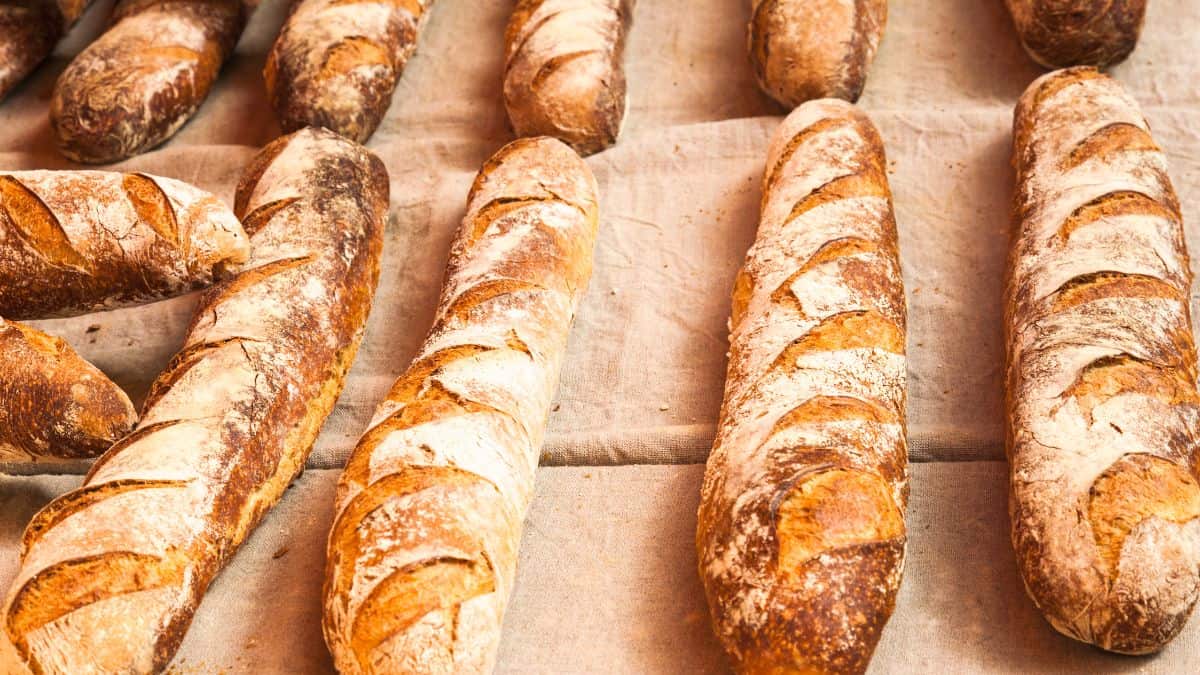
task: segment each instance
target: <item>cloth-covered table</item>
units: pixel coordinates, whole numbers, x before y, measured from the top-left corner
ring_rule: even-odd
[[[502,673],[723,673],[727,668],[709,628],[692,546],[699,486],[723,391],[729,294],[735,272],[754,236],[767,142],[784,112],[757,91],[745,53],[746,0],[640,0],[627,50],[630,108],[618,146],[588,159],[601,188],[602,216],[595,272],[572,336],[524,539],[517,582],[497,668]],[[1009,545],[1003,441],[1001,292],[1012,186],[1009,152],[1012,105],[1040,71],[1021,51],[1000,0],[892,0],[886,34],[860,103],[879,126],[887,145],[909,304],[909,425],[913,471],[908,564],[899,603],[872,665],[872,673],[1200,672],[1200,618],[1157,658],[1110,656],[1057,635],[1042,621],[1025,595]],[[405,368],[432,320],[450,240],[464,211],[467,188],[483,160],[511,138],[501,101],[502,41],[509,0],[437,0],[384,123],[369,144],[390,171],[392,199],[380,287],[361,351],[303,475],[215,582],[173,667],[181,673],[328,673],[332,668],[320,634],[320,582],[337,473],[387,388]],[[117,166],[191,181],[230,201],[243,164],[279,132],[262,86],[261,67],[287,8],[285,0],[264,0],[208,102],[177,136],[159,149]],[[1140,101],[1171,164],[1193,252],[1200,249],[1200,5],[1192,0],[1153,0],[1138,51],[1113,72]],[[196,298],[187,297],[143,307],[34,324],[67,340],[139,400],[179,346]],[[55,151],[46,111],[52,85],[72,54],[100,30],[111,3],[100,1],[50,62],[0,105],[0,170],[70,167]],[[0,465],[11,477],[0,479],[0,584],[6,589],[16,567],[18,537],[34,510],[79,483],[86,463]]]

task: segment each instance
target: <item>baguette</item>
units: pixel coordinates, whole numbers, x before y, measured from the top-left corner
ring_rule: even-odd
[[[753,11],[749,29],[749,52],[757,79],[764,92],[790,109],[806,101],[826,97],[838,98],[853,102],[860,97],[885,27],[887,16],[887,0],[753,0]]]
[[[1033,60],[1048,68],[1082,65],[1105,67],[1125,60],[1136,46],[1144,20],[1147,0],[1005,0],[1023,47]]]
[[[506,31],[506,62],[503,87],[504,102],[515,133],[521,137],[547,135],[557,137],[583,155],[595,153],[615,144],[626,110],[626,82],[623,63],[624,44],[633,9],[633,0],[518,0]]]
[[[757,238],[736,281],[733,296],[729,367],[718,432],[703,482],[697,534],[699,568],[717,635],[739,673],[863,673],[893,609],[904,563],[908,474],[905,431],[906,311],[883,143],[869,118],[846,101],[828,99],[804,103],[785,120],[772,141],[763,186],[763,208]]]
[[[62,154],[73,161],[94,164],[115,162],[149,150],[172,136],[189,120],[207,96],[225,60],[231,54],[245,24],[247,10],[242,0],[120,0],[114,9],[111,28],[75,58],[59,78],[51,99],[50,121]]]
[[[139,428],[95,462],[82,487],[56,499],[34,517],[24,534],[20,568],[4,611],[5,631],[22,663],[5,671],[56,674],[161,672],[175,653],[209,583],[304,466],[306,456],[338,394],[359,342],[377,279],[388,188],[384,165],[366,150],[326,131],[305,130],[271,143],[251,162],[238,188],[237,209],[254,237],[254,267],[208,292],[200,302],[182,350],[152,386]]]
[[[0,4],[0,100],[4,99],[11,90],[33,72],[52,52],[57,42],[61,39],[87,8],[91,0],[9,0]]]
[[[130,431],[137,420],[136,411],[125,393],[94,366],[83,359],[65,342],[28,326],[0,319],[0,460],[27,460],[39,457],[77,458],[97,456]]]
[[[590,277],[597,224],[597,187],[590,171],[575,153],[558,141],[546,137],[517,140],[503,148],[484,165],[471,190],[466,215],[450,255],[447,276],[434,326],[410,368],[395,384],[354,451],[339,483],[326,572],[324,630],[337,667],[343,674],[408,672],[487,673],[494,662],[504,610],[512,589],[522,524],[529,504],[538,457],[572,319]]]
[[[1044,75],[1026,90],[1015,111],[1013,158],[1017,181],[1006,309],[1008,444],[1011,473],[1010,509],[1013,545],[1028,593],[1052,625],[1063,634],[1117,652],[1140,654],[1158,650],[1181,630],[1196,600],[1200,573],[1200,487],[1195,476],[1200,419],[1195,352],[1188,301],[1191,277],[1178,202],[1167,174],[1166,161],[1135,101],[1114,81],[1091,68],[1081,67]]]
[[[364,144],[379,126],[391,103],[392,95],[408,59],[415,50],[420,29],[432,0],[300,0],[293,9],[269,54],[264,73],[268,94],[285,133],[309,125],[324,127]]]
[[[159,300],[212,284],[213,280],[249,258],[250,246],[242,227],[232,212],[214,196],[182,182],[145,174],[84,171],[32,171],[0,174],[0,289],[0,316],[15,319],[67,316]]]

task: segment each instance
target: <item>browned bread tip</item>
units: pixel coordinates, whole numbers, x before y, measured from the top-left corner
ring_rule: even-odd
[[[113,10],[112,27],[76,57],[60,76],[51,99],[50,120],[60,151],[68,158],[82,163],[98,164],[118,161],[151,149],[175,134],[200,107],[242,32],[248,10],[244,0],[120,0]]]
[[[1145,15],[1147,0],[1005,0],[1021,42],[1027,53],[1038,63],[1048,68],[1058,68],[1080,65],[1104,67],[1123,61],[1133,51],[1139,38]]]
[[[249,259],[249,242],[235,215],[215,196],[179,181],[145,174],[86,171],[31,171],[0,174],[0,316],[15,319],[67,316],[159,300],[207,286]]]
[[[84,12],[92,0],[8,0],[0,3],[0,100],[29,75],[51,54],[56,44]]]
[[[626,83],[623,62],[624,45],[633,10],[634,0],[518,0],[506,31],[506,62],[503,86],[503,95],[509,118],[517,136],[549,135],[562,140],[583,155],[595,153],[615,143],[623,122],[626,109]]]
[[[398,379],[356,447],[339,482],[326,571],[324,630],[338,669],[345,675],[396,673],[489,673],[494,663],[504,611],[512,588],[523,520],[529,504],[542,441],[572,319],[590,278],[598,212],[596,183],[585,163],[567,146],[549,137],[514,140],[485,163],[469,193],[466,215],[452,249],[435,324],[408,370]]]
[[[393,93],[407,61],[416,48],[419,31],[433,0],[300,0],[293,8],[268,57],[264,73],[268,94],[285,133],[308,125],[323,127],[360,142],[366,142],[379,126],[391,103]]]
[[[1013,544],[1027,591],[1050,623],[1062,633],[1111,651],[1138,654],[1159,650],[1182,629],[1197,598],[1200,575],[1200,490],[1196,477],[1200,416],[1195,349],[1189,312],[1190,271],[1179,204],[1167,174],[1166,160],[1136,102],[1116,82],[1089,67],[1053,72],[1035,81],[1021,98],[1015,112],[1013,158],[1017,181],[1006,307],[1008,448],[1012,474],[1010,508]]]
[[[749,53],[760,88],[789,109],[809,100],[827,97],[838,98],[853,102],[859,98],[864,88],[868,72],[882,38],[887,18],[887,0],[754,0],[749,30]]]
[[[908,474],[905,428],[906,384],[906,309],[883,142],[869,118],[845,100],[825,99],[804,103],[783,121],[771,144],[763,184],[762,212],[757,237],[734,284],[728,376],[718,430],[702,487],[696,540],[700,572],[718,637],[738,673],[864,673],[893,609],[904,565]]]
[[[202,296],[182,349],[152,386],[139,427],[96,461],[81,487],[57,498],[35,516],[24,533],[20,566],[2,614],[15,661],[2,672],[53,675],[162,672],[177,650],[208,585],[304,466],[309,450],[338,395],[357,348],[376,285],[389,183],[381,161],[365,149],[327,131],[305,130],[273,142],[251,162],[238,189],[238,212],[252,233],[254,255],[250,268]]]
[[[136,411],[125,393],[94,366],[83,359],[64,341],[27,326],[0,319],[0,460],[27,460],[39,457],[73,458],[97,456],[130,431],[137,420]]]

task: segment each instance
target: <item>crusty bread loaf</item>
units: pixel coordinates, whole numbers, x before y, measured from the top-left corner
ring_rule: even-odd
[[[1122,61],[1134,50],[1140,34],[1148,0],[1005,0],[1022,44],[1029,55],[1038,63],[1049,68],[1083,65],[1103,67]]]
[[[238,209],[253,237],[253,267],[203,295],[182,349],[151,389],[140,426],[95,462],[83,486],[56,499],[34,517],[24,535],[21,566],[4,611],[5,630],[26,670],[49,674],[161,672],[175,652],[209,583],[299,472],[325,418],[333,406],[357,348],[377,280],[389,183],[381,161],[362,148],[327,131],[304,130],[268,145],[250,164],[238,189]]]
[[[243,0],[120,0],[114,9],[111,28],[76,57],[60,77],[52,94],[50,120],[60,149],[66,158],[85,163],[113,163],[153,148],[177,132],[204,101],[226,58],[230,55],[245,24],[247,10]]]
[[[590,277],[598,207],[595,181],[586,165],[566,145],[545,137],[513,141],[486,162],[471,188],[466,216],[450,254],[447,276],[434,326],[409,369],[395,384],[352,455],[339,484],[326,573],[324,630],[338,669],[345,674],[420,673],[488,673],[494,660],[503,614],[512,588],[522,523],[529,504],[539,453],[571,321]]]
[[[905,305],[883,143],[869,118],[847,102],[829,99],[804,103],[785,120],[772,141],[763,184],[762,214],[757,237],[734,286],[728,375],[718,431],[703,483],[697,535],[699,567],[717,635],[739,673],[863,673],[894,606],[903,567],[906,536],[904,513],[907,499]]]
[[[1166,161],[1137,105],[1118,83],[1089,67],[1054,72],[1035,81],[1022,96],[1015,112],[1013,158],[1017,180],[1007,305],[1008,448],[1012,471],[1010,510],[1013,542],[1027,590],[1051,624],[1066,635],[1118,652],[1145,653],[1157,650],[1180,631],[1195,604],[1200,576],[1200,491],[1196,477],[1200,416],[1195,352],[1188,303],[1191,277],[1178,202],[1167,174]]]
[[[420,29],[432,0],[300,0],[294,6],[268,57],[264,73],[268,94],[285,133],[308,125],[325,127],[354,140],[365,143],[378,127],[390,106],[393,92],[408,59],[415,49]]]
[[[72,315],[159,300],[209,285],[215,279],[248,259],[251,249],[241,225],[229,208],[214,196],[182,182],[145,174],[85,171],[30,171],[0,174],[0,316],[16,319]]]
[[[8,0],[0,3],[0,101],[51,54],[56,43],[76,21],[92,0]]]
[[[27,460],[38,457],[92,457],[98,455],[131,430],[137,419],[136,412],[125,393],[94,366],[83,359],[65,342],[31,327],[0,319],[0,459]]]
[[[631,21],[634,0],[517,0],[506,33],[506,63],[503,87],[503,96],[511,124],[518,136],[550,135],[566,142],[583,155],[598,152],[615,143],[621,128],[626,108],[626,83],[623,62],[625,36]]]
[[[749,29],[749,45],[750,57],[760,86],[769,95],[789,109],[809,100],[827,97],[857,101],[865,85],[867,74],[883,34],[887,17],[887,0],[753,0],[753,11]]]

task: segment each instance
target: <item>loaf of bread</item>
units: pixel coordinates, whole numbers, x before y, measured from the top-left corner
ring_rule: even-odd
[[[155,301],[205,286],[247,260],[251,249],[241,224],[227,206],[214,196],[185,183],[145,174],[85,171],[30,171],[0,174],[0,310],[0,316],[13,319],[65,316]]]
[[[136,412],[125,393],[94,366],[83,359],[64,341],[25,325],[0,319],[0,460],[28,460],[38,457],[93,457],[99,455],[131,430],[137,419]]]
[[[1123,61],[1133,50],[1139,38],[1148,0],[1005,0],[1022,44],[1029,55],[1038,63],[1049,68],[1083,65],[1103,67]]]
[[[1196,600],[1200,575],[1200,489],[1196,478],[1200,417],[1195,350],[1189,312],[1190,272],[1179,205],[1169,179],[1165,159],[1135,101],[1115,81],[1087,66],[1047,74],[1033,83],[1021,98],[1015,113],[1013,158],[1017,180],[1006,316],[1008,440],[1012,473],[1010,510],[1013,542],[1027,591],[1052,625],[1064,634],[1112,651],[1137,654],[1158,650],[1181,630]]]
[[[203,103],[226,58],[231,54],[245,23],[247,10],[243,0],[120,0],[113,11],[111,28],[81,53],[60,76],[51,99],[50,121],[60,149],[66,158],[85,163],[107,163],[122,160],[155,147],[178,131]]]
[[[181,351],[152,386],[139,427],[95,462],[82,487],[54,500],[34,517],[24,534],[21,564],[4,612],[4,626],[20,664],[6,664],[5,673],[61,674],[162,672],[172,658],[209,583],[299,472],[352,362],[375,289],[389,184],[381,161],[366,150],[327,131],[306,130],[270,143],[250,164],[237,191],[238,212],[253,235],[253,267],[204,294]]]
[[[857,101],[865,85],[867,74],[883,34],[887,17],[887,0],[753,0],[753,11],[749,29],[749,53],[760,87],[770,96],[790,109],[806,101],[826,97]]]
[[[894,606],[903,567],[906,540],[907,452],[905,431],[906,309],[883,143],[871,121],[850,103],[828,99],[804,103],[786,118],[771,143],[763,184],[762,211],[758,234],[734,285],[728,374],[718,431],[703,483],[697,533],[699,568],[717,635],[739,673],[863,673]]]
[[[360,142],[366,142],[378,127],[390,106],[393,92],[408,59],[415,50],[420,29],[432,0],[300,0],[295,5],[269,55],[264,73],[268,95],[285,132],[308,126],[323,127]]]
[[[518,545],[570,325],[590,277],[597,224],[597,188],[591,172],[572,150],[552,138],[514,140],[485,163],[471,190],[465,219],[451,250],[447,276],[433,328],[409,369],[396,382],[351,456],[339,486],[327,560],[324,631],[338,668],[344,675],[383,673],[490,673],[504,612],[513,585]]]
[[[624,44],[633,9],[633,0],[517,0],[506,33],[506,62],[503,86],[504,102],[515,133],[521,137],[549,135],[566,142],[583,155],[595,153],[615,143],[621,128],[626,108],[626,83],[623,62]]]
[[[51,54],[55,45],[76,21],[92,0],[10,0],[0,3],[0,101]]]

